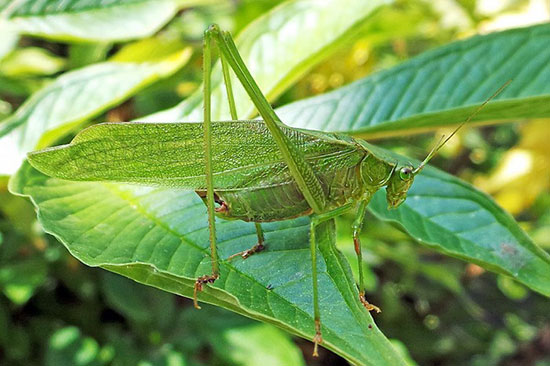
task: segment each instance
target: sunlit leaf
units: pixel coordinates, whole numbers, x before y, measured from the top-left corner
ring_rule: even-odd
[[[64,41],[117,41],[143,37],[151,35],[172,18],[180,6],[185,4],[185,1],[173,0],[135,0],[107,1],[101,0],[79,1],[47,0],[37,2],[33,0],[25,0],[21,1],[15,1],[10,5],[5,6],[4,11],[9,23],[20,33],[27,34]]]
[[[54,74],[62,70],[65,65],[65,60],[52,54],[44,49],[35,47],[28,47],[16,50],[2,60],[0,62],[0,73],[6,76],[13,77],[36,75],[49,75]]]
[[[285,2],[262,18],[251,23],[237,36],[235,41],[243,60],[263,92],[270,100],[274,99],[291,85],[313,66],[332,53],[347,39],[356,35],[356,29],[358,25],[368,20],[377,9],[392,0],[365,1],[361,0],[293,0]],[[202,121],[202,88],[176,107],[139,119],[158,122],[167,121]],[[225,87],[222,82],[220,65],[213,72],[212,109],[213,120],[222,120],[230,118],[225,92]],[[233,74],[232,80],[238,116],[243,119],[254,115],[254,109],[249,97]]]
[[[550,24],[535,26],[468,38],[422,54],[393,68],[376,73],[332,92],[290,104],[278,109],[279,117],[291,126],[328,131],[343,131],[364,137],[385,136],[425,131],[462,122],[483,102],[508,81],[512,80],[505,90],[473,118],[473,122],[493,120],[509,120],[550,116],[550,53],[539,50],[550,42]]]
[[[6,56],[10,52],[11,52],[16,45],[18,38],[19,38],[17,32],[8,23],[1,19],[0,20],[0,33],[2,36],[0,43],[0,60]]]
[[[550,187],[550,146],[548,142],[550,138],[549,120],[541,120],[532,122],[523,126],[521,140],[517,146],[507,151],[500,160],[496,169],[487,179],[479,178],[475,183],[488,192],[495,195],[497,201],[509,211],[516,214],[530,206],[539,195]]]
[[[17,169],[27,152],[33,150],[39,143],[46,144],[56,139],[65,132],[86,120],[119,103],[137,91],[154,82],[173,73],[187,61],[190,55],[190,48],[181,48],[161,58],[152,60],[144,58],[139,62],[117,62],[113,61],[95,64],[63,74],[53,82],[34,94],[11,116],[0,123],[0,146],[2,158],[0,162],[0,174],[9,175]]]

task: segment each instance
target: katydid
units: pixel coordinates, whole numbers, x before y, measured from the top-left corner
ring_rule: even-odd
[[[219,276],[219,261],[216,244],[215,216],[225,219],[238,219],[255,223],[258,242],[248,250],[229,257],[240,255],[245,258],[264,249],[266,245],[261,226],[262,222],[285,220],[305,215],[310,215],[310,246],[311,250],[315,356],[322,339],[317,280],[315,226],[357,208],[357,212],[353,227],[353,240],[359,266],[359,300],[369,310],[381,311],[366,300],[361,248],[359,237],[367,206],[375,192],[385,186],[388,208],[396,208],[404,201],[415,177],[442,146],[492,98],[501,91],[504,86],[485,102],[445,140],[440,140],[421,164],[416,167],[385,156],[374,146],[364,141],[342,134],[292,128],[283,124],[257,85],[240,56],[230,34],[213,25],[205,31],[204,48],[204,122],[197,123],[102,123],[81,131],[70,144],[29,153],[29,161],[34,167],[51,176],[72,180],[112,181],[166,186],[196,191],[207,205],[212,272],[198,278],[195,283],[194,304],[198,308],[197,298],[204,285],[215,282]],[[211,45],[214,41],[218,46],[232,121],[212,122],[211,117]],[[232,68],[263,120],[238,120],[229,73]],[[144,135],[160,137],[154,142],[141,140]]]

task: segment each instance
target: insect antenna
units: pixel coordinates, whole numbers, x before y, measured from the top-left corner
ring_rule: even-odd
[[[413,175],[419,173],[425,166],[437,153],[463,126],[471,121],[473,117],[477,115],[480,110],[484,108],[486,104],[502,92],[512,81],[512,78],[505,83],[492,95],[487,99],[464,121],[447,137],[445,139],[445,135],[442,136],[419,166],[413,171]]]

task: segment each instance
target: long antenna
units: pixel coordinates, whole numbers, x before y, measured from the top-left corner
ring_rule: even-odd
[[[439,141],[430,152],[424,160],[413,172],[413,174],[419,173],[424,167],[436,154],[463,126],[471,121],[473,117],[477,115],[480,110],[484,108],[486,104],[502,92],[512,81],[512,78],[505,83],[492,95],[481,104],[473,113],[452,132],[446,139],[443,134]]]

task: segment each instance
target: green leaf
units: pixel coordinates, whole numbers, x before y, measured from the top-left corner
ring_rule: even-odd
[[[176,336],[179,339],[189,339],[191,334],[194,342],[198,342],[197,348],[202,343],[210,344],[214,352],[225,364],[244,366],[254,366],[260,364],[264,366],[300,366],[304,365],[303,353],[289,334],[282,331],[270,324],[256,322],[213,306],[203,306],[200,312],[188,307],[182,312]]]
[[[73,326],[63,328],[57,331],[51,336],[45,356],[45,365],[50,366],[99,366],[105,364],[101,358],[101,350],[96,340],[92,338],[83,336],[78,328]]]
[[[44,259],[40,257],[36,257],[22,260],[8,264],[3,264],[0,270],[0,287],[5,295],[16,305],[23,305],[30,299],[38,287],[42,285],[46,279],[47,273],[47,265]]]
[[[146,284],[191,298],[196,277],[210,272],[208,229],[204,205],[194,192],[178,190],[87,182],[72,182],[46,177],[25,163],[10,183],[12,192],[31,197],[38,210],[38,217],[45,230],[58,238],[76,258],[90,266],[99,266]],[[272,323],[294,334],[311,340],[314,333],[309,242],[309,218],[264,224],[268,250],[246,260],[222,261],[220,279],[200,293],[199,299],[256,319]],[[357,365],[398,365],[403,363],[388,341],[373,323],[371,317],[359,301],[357,290],[346,261],[334,246],[334,230],[332,221],[318,228],[319,244],[319,259],[318,266],[324,345]],[[250,223],[220,220],[217,225],[220,257],[225,258],[254,244],[256,239],[254,225]]]
[[[291,126],[328,131],[342,131],[365,137],[377,137],[424,131],[462,122],[485,100],[492,95],[508,80],[512,80],[511,84],[473,118],[472,122],[550,117],[550,52],[541,52],[550,42],[550,23],[535,26],[474,37],[447,45],[425,53],[395,67],[369,76],[332,92],[293,103],[278,109],[277,112],[283,121]]]
[[[264,94],[272,101],[316,64],[327,57],[347,40],[356,35],[358,26],[366,21],[381,5],[388,4],[392,0],[328,0],[324,1],[292,0],[283,3],[247,26],[235,39],[237,47],[245,63]],[[139,119],[158,122],[167,121],[202,121],[202,87],[197,92],[176,107]],[[222,120],[231,119],[221,75],[221,68],[219,62],[212,74],[212,120]],[[254,116],[254,110],[252,102],[234,75],[232,75],[232,83],[238,116],[244,118]]]
[[[54,74],[62,70],[65,65],[65,60],[52,54],[44,49],[36,47],[28,47],[16,50],[2,60],[0,62],[0,74],[10,77],[16,77],[36,75],[49,75]]]
[[[258,365],[269,366],[281,366],[290,365],[299,366],[305,364],[301,352],[289,338],[287,334],[270,325],[266,324],[257,323],[248,326],[231,328],[223,330],[219,335],[214,331],[210,333],[213,335],[213,347],[218,354],[223,355],[225,359],[242,366],[254,366]]]
[[[160,328],[170,325],[176,312],[175,304],[173,295],[137,283],[120,276],[115,275],[108,272],[102,272],[101,279],[102,292],[108,305],[125,316],[132,322],[139,324],[144,324],[148,327]]]
[[[154,82],[173,73],[189,59],[190,48],[181,48],[160,59],[143,59],[139,62],[105,62],[92,65],[63,74],[54,81],[34,94],[11,116],[0,123],[0,155],[4,156],[0,163],[0,174],[10,175],[18,168],[26,153],[40,145],[49,143],[84,121],[119,103],[137,91]]]
[[[69,46],[69,62],[70,68],[78,68],[89,65],[94,63],[103,61],[107,58],[107,54],[111,49],[113,45],[107,42],[102,43],[79,43],[73,44]]]
[[[379,190],[368,207],[380,218],[397,222],[414,238],[421,243],[448,255],[469,261],[496,272],[505,274],[545,295],[550,297],[550,255],[535,245],[510,215],[497,205],[491,198],[460,179],[433,168],[426,168],[415,180],[408,194],[407,200],[396,210],[388,210],[384,192]]]
[[[21,33],[57,40],[66,41],[118,41],[149,36],[158,30],[174,16],[182,2],[177,0],[128,0],[110,1],[98,0],[80,1],[46,0],[37,2],[33,0],[23,0],[14,2],[3,9],[3,15],[7,17],[8,23]]]
[[[0,43],[0,60],[2,59],[14,49],[17,43],[19,37],[17,33],[13,28],[13,27],[0,17],[0,33],[2,36]]]

